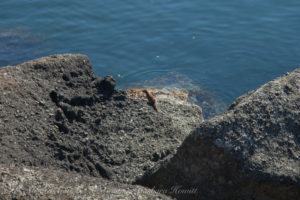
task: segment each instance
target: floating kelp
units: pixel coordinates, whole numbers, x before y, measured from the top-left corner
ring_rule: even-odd
[[[45,47],[43,43],[44,39],[41,35],[32,33],[29,28],[25,27],[18,27],[11,29],[0,29],[0,67],[8,65],[15,65],[28,60],[43,56],[47,53]]]
[[[126,88],[154,88],[171,91],[178,95],[187,94],[188,96],[188,101],[198,105],[202,108],[204,118],[207,119],[212,117],[225,111],[227,107],[225,103],[218,99],[216,97],[213,93],[206,90],[201,85],[197,84],[187,76],[183,74],[176,72],[168,72],[166,75],[155,78],[152,80],[147,80],[136,83],[129,86]]]

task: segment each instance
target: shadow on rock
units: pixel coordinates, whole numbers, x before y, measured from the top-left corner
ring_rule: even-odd
[[[299,121],[300,117],[300,68],[272,81],[240,97],[232,104],[227,112],[203,123],[185,139],[175,156],[153,169],[136,183],[156,189],[166,191],[170,195],[179,199],[252,199],[271,200],[300,199],[300,193],[300,125]]]

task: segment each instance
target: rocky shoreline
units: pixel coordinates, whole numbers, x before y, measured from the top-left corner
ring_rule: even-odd
[[[1,144],[0,161],[0,199],[140,199],[300,199],[300,69],[280,77],[237,99],[225,113],[204,121],[202,108],[186,101],[184,94],[169,91],[151,90],[158,100],[159,112],[155,111],[143,94],[138,90],[115,90],[115,80],[110,76],[100,78],[94,75],[90,61],[87,56],[76,54],[64,54],[45,57],[14,66],[0,68],[0,140]]]

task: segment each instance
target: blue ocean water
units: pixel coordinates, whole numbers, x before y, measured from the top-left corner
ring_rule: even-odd
[[[121,1],[113,0],[91,1],[57,0],[48,1],[36,0],[0,0],[0,66],[17,64],[38,57],[56,53],[80,53],[88,55],[92,62],[96,74],[102,77],[111,73],[117,80],[117,84],[122,87],[144,80],[150,80],[171,71],[175,71],[184,74],[213,93],[221,100],[230,103],[237,97],[299,66],[300,62],[300,0],[294,0],[285,1],[279,0],[214,0],[191,0],[187,1],[169,0],[129,0]]]

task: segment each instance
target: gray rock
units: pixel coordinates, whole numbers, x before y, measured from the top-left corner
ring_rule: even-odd
[[[41,168],[52,168],[78,174],[99,177],[126,183],[131,183],[151,168],[174,154],[186,136],[203,120],[201,108],[179,99],[173,98],[171,94],[164,95],[164,99],[157,96],[160,112],[157,113],[145,98],[131,98],[126,91],[114,89],[114,82],[112,77],[101,79],[93,74],[91,63],[87,57],[83,55],[62,54],[64,55],[53,55],[24,63],[17,66],[8,66],[0,69],[0,144],[0,164],[8,165],[12,163],[18,167],[33,166]],[[105,92],[99,92],[99,87],[105,91],[109,91],[110,95]]]
[[[160,190],[166,190],[171,195],[179,199],[261,199],[265,200],[274,199],[300,199],[300,98],[300,68],[292,72],[274,80],[238,98],[231,106],[227,112],[200,124],[197,129],[188,136],[178,150],[176,155],[155,168],[136,183]]]
[[[67,173],[61,170],[57,170],[42,168],[25,166],[21,167],[0,165],[0,199],[6,200],[11,199],[27,199],[38,200],[61,199],[61,200],[70,199],[76,200],[83,199],[100,199],[111,200],[120,199],[129,200],[133,199],[148,200],[148,199],[155,200],[160,200],[171,199],[171,198],[141,186],[137,186],[122,184],[115,182],[111,182],[101,178],[86,176],[81,175],[77,173]]]

